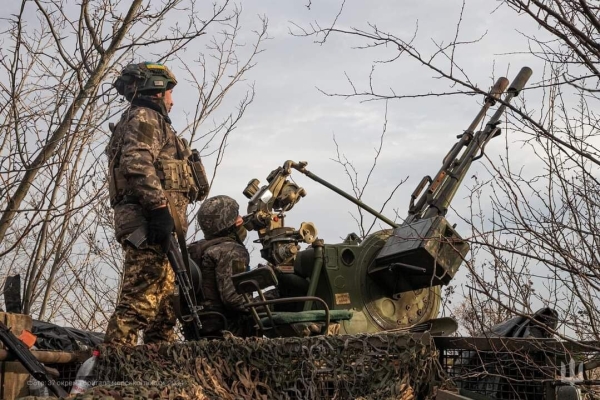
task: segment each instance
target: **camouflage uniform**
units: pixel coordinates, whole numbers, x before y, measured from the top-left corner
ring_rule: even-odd
[[[119,168],[128,181],[122,199],[114,205],[115,235],[120,242],[128,235],[146,223],[145,211],[167,204],[167,198],[156,169],[155,163],[156,159],[167,160],[176,160],[181,159],[177,150],[187,146],[184,141],[177,136],[170,124],[170,120],[155,109],[149,108],[155,105],[145,98],[142,102],[134,100],[131,107],[125,112],[115,128],[106,151],[110,161],[117,156]],[[174,202],[184,231],[188,230],[186,208],[189,203],[187,195],[181,192],[171,192],[170,197]]]
[[[204,201],[198,213],[198,221],[206,239],[190,244],[189,249],[190,257],[199,265],[202,275],[202,284],[205,300],[202,304],[205,311],[215,311],[221,313],[227,318],[228,326],[227,330],[238,336],[245,337],[251,334],[250,316],[243,307],[244,299],[242,295],[236,293],[231,277],[233,274],[245,271],[249,261],[249,254],[243,243],[245,236],[245,231],[244,227],[236,228],[235,223],[239,211],[239,207],[236,201],[226,196],[215,196]],[[215,317],[202,317],[203,327],[201,336],[218,336],[223,328],[222,321]]]
[[[111,127],[113,134],[107,147],[106,152],[110,161],[111,185],[116,179],[117,169],[126,181],[117,194],[111,194],[111,204],[114,209],[115,236],[124,247],[125,256],[120,297],[114,313],[109,321],[105,339],[106,343],[136,345],[139,330],[143,330],[145,344],[174,339],[173,330],[176,320],[173,308],[174,274],[166,256],[160,245],[143,245],[138,249],[123,241],[139,227],[147,224],[149,211],[167,204],[167,197],[157,169],[157,160],[182,160],[182,149],[188,146],[175,134],[162,99],[149,96],[135,96],[131,101],[131,106],[123,115],[115,127]],[[170,192],[170,196],[181,222],[184,234],[187,229],[186,208],[189,203],[187,194],[183,192]]]

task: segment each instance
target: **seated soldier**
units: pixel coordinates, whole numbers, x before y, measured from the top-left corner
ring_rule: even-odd
[[[252,335],[252,326],[250,314],[243,308],[244,300],[243,296],[236,293],[231,277],[235,274],[245,271],[249,261],[249,254],[244,245],[247,232],[243,225],[243,221],[239,213],[239,204],[233,199],[223,194],[206,199],[199,208],[198,221],[201,229],[204,234],[204,239],[189,245],[188,249],[191,258],[199,266],[202,276],[202,288],[206,300],[202,303],[204,311],[217,312],[225,316],[228,325],[227,330],[231,332],[236,336],[245,337]],[[203,328],[200,333],[202,337],[213,336],[222,336],[221,331],[225,328],[222,319],[217,316],[201,316]]]

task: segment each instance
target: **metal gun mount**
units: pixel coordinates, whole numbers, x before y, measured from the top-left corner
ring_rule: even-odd
[[[262,243],[261,256],[283,272],[293,272],[294,261],[299,249],[298,243],[303,242],[311,245],[317,238],[317,230],[313,222],[303,222],[298,230],[284,226],[285,212],[291,210],[306,194],[306,190],[288,179],[293,168],[315,181],[323,185],[344,197],[394,228],[399,227],[395,223],[364,203],[314,174],[306,169],[308,163],[304,161],[296,162],[288,160],[282,166],[275,169],[267,177],[267,184],[259,188],[260,181],[252,178],[242,193],[249,199],[247,215],[243,217],[245,227],[249,230],[254,230],[258,232],[260,238],[255,242]]]
[[[298,230],[284,226],[285,213],[293,208],[306,193],[303,188],[288,180],[292,168],[301,170],[306,166],[305,162],[296,163],[292,161],[286,161],[283,166],[272,171],[267,178],[267,184],[259,188],[259,179],[252,179],[242,193],[249,199],[247,214],[244,218],[244,224],[247,229],[257,231],[259,236],[257,242],[262,244],[261,256],[280,270],[284,272],[292,272],[295,257],[300,249],[299,242],[312,244],[317,236],[317,228],[310,222],[303,222]]]
[[[375,264],[370,267],[368,272],[375,279],[392,290],[389,283],[404,279],[412,289],[426,288],[431,286],[448,284],[455,274],[469,250],[469,245],[465,242],[444,217],[453,198],[472,163],[483,156],[487,143],[493,138],[500,135],[500,119],[511,100],[519,94],[532,74],[532,70],[524,66],[508,88],[509,80],[503,77],[499,78],[485,99],[483,106],[470,125],[462,134],[457,136],[458,140],[443,159],[442,166],[434,179],[428,176],[423,178],[411,196],[408,216],[402,225],[396,228],[376,258]],[[491,106],[495,105],[508,86],[507,93],[501,104],[482,130],[475,131]]]
[[[472,163],[483,156],[487,142],[500,134],[500,119],[509,103],[523,88],[533,71],[525,66],[510,85],[505,77],[500,78],[485,97],[483,106],[469,127],[463,132],[443,160],[441,168],[435,178],[425,177],[411,196],[407,218],[401,224],[397,224],[352,196],[307,170],[307,163],[288,161],[268,175],[266,184],[260,187],[257,179],[251,179],[243,193],[249,199],[248,213],[244,218],[246,229],[258,231],[258,243],[262,243],[261,256],[276,267],[279,291],[282,297],[315,296],[323,299],[331,310],[352,309],[354,314],[351,320],[341,323],[340,332],[349,334],[381,331],[415,325],[437,317],[441,303],[441,286],[447,284],[454,276],[469,250],[469,244],[461,238],[445,217],[450,204]],[[376,232],[361,240],[350,235],[343,243],[331,244],[316,239],[317,231],[313,223],[303,223],[299,230],[284,226],[285,212],[290,211],[307,192],[289,179],[293,168],[340,195],[394,228]],[[476,130],[490,108],[498,102],[502,103],[482,130]],[[299,252],[299,242],[313,244],[308,248]],[[308,302],[304,310],[313,308]],[[275,311],[301,311],[280,309]],[[506,89],[507,95],[500,99]]]

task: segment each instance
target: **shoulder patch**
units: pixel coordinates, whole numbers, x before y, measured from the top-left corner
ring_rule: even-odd
[[[233,275],[245,272],[246,270],[246,266],[244,261],[239,259],[234,259],[231,266]]]
[[[139,124],[139,128],[138,141],[148,144],[148,145],[152,145],[154,141],[154,127],[153,125],[149,123],[144,121],[140,121]]]

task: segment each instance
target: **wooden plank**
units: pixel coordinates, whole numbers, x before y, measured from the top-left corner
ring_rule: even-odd
[[[6,400],[12,400],[21,397],[27,396],[29,393],[27,382],[29,378],[29,374],[21,364],[20,362],[14,361],[12,362],[0,362],[0,398]],[[32,330],[32,320],[30,316],[20,314],[0,313],[0,320],[6,324],[16,336],[19,336],[24,329]],[[4,348],[3,344],[0,341],[0,347]]]
[[[88,350],[78,351],[70,352],[72,351],[55,351],[33,350],[31,352],[34,357],[43,364],[64,364],[79,363],[83,362],[92,356],[92,352]],[[17,360],[13,353],[4,349],[0,349],[0,361],[15,361]]]

